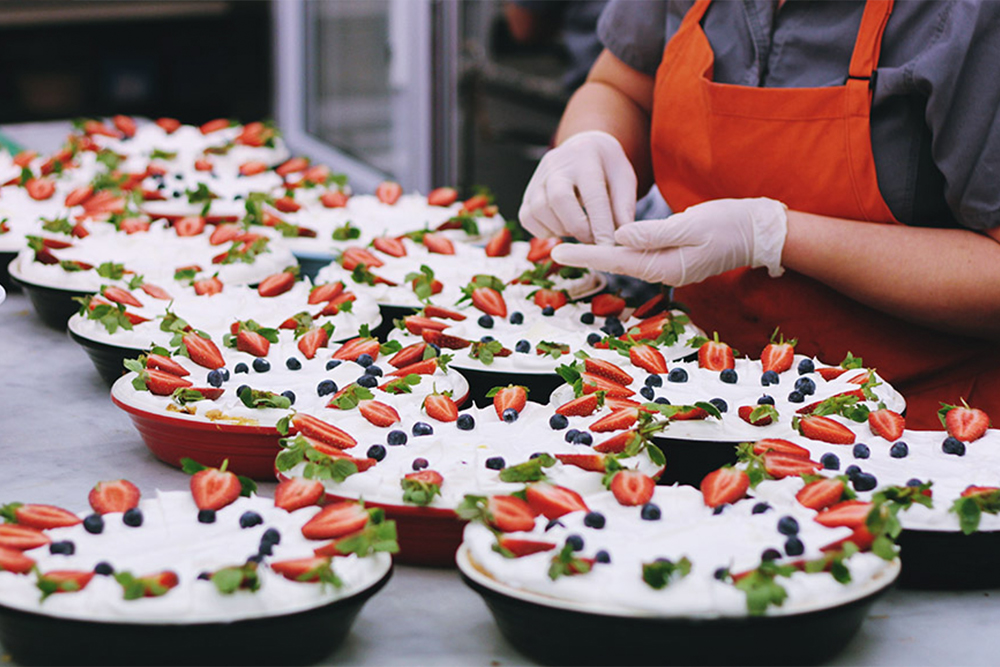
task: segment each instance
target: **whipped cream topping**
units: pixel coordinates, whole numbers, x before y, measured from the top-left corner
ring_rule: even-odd
[[[125,526],[120,513],[105,514],[103,533],[89,534],[82,525],[45,531],[54,542],[71,541],[76,549],[72,555],[50,554],[48,546],[26,551],[42,572],[65,570],[91,571],[101,562],[109,563],[116,572],[130,572],[138,578],[168,570],[178,575],[178,585],[159,597],[124,600],[122,588],[112,576],[96,576],[79,592],[54,594],[42,601],[33,575],[19,575],[0,571],[0,604],[11,608],[63,618],[133,624],[186,624],[228,622],[290,614],[322,606],[364,590],[385,576],[391,565],[389,554],[379,553],[363,558],[352,555],[333,559],[332,569],[343,582],[343,588],[291,581],[272,571],[265,563],[308,557],[323,543],[305,539],[300,528],[321,509],[313,505],[290,513],[274,506],[272,499],[257,496],[243,497],[217,512],[214,524],[199,523],[198,510],[189,492],[157,492],[154,497],[141,499],[142,526]],[[281,540],[257,570],[261,584],[258,591],[239,590],[229,595],[221,594],[211,581],[197,579],[200,574],[243,564],[257,553],[263,533],[272,527],[280,531]],[[249,510],[260,515],[264,523],[248,528],[240,527],[240,517]]]

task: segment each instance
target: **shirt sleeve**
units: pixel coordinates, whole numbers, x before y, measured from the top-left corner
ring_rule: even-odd
[[[1000,227],[1000,90],[997,66],[1000,61],[1000,2],[950,3],[940,18],[936,39],[913,61],[911,77],[916,88],[927,93],[926,120],[932,134],[931,155],[946,181],[945,198],[956,219],[967,228],[985,230]]]
[[[597,26],[597,34],[605,48],[627,65],[640,72],[654,76],[661,61],[666,41],[667,15],[667,0],[640,2],[633,0],[611,0],[602,13]]]

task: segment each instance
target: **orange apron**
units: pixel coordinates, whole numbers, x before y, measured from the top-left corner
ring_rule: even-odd
[[[813,88],[762,88],[713,83],[714,54],[700,23],[711,0],[697,0],[668,44],[656,76],[651,135],[655,182],[675,212],[709,199],[768,197],[784,202],[790,209],[851,220],[896,223],[879,190],[870,135],[871,77],[878,63],[882,36],[892,8],[892,0],[867,1],[844,86]],[[908,399],[908,428],[941,429],[936,413],[941,401],[955,403],[962,397],[1000,419],[1000,355],[983,341],[932,331],[864,306],[814,280],[790,271],[774,280],[762,269],[742,268],[676,290],[676,298],[690,307],[693,321],[709,332],[715,331],[743,354],[757,357],[777,325],[787,337],[799,338],[797,351],[836,365],[849,351],[863,358],[866,366],[875,368]]]

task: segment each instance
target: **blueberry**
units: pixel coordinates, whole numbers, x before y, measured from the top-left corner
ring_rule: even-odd
[[[716,516],[720,515],[731,505],[727,504],[723,504],[714,508],[712,513]]]
[[[358,378],[356,382],[360,386],[371,389],[378,385],[377,377],[365,374]]]
[[[905,458],[908,454],[908,445],[903,441],[898,441],[891,446],[890,453],[891,458]]]
[[[561,414],[556,413],[551,416],[548,423],[551,429],[556,430],[562,430],[568,426],[568,418]]]
[[[365,369],[365,374],[371,376],[375,377],[379,377],[383,376],[383,371],[379,366],[372,364]]]
[[[654,403],[664,405],[670,405],[670,401],[666,397],[660,396],[660,397],[655,398]]]
[[[208,373],[207,377],[207,381],[210,386],[215,387],[220,387],[223,382],[223,374],[218,370],[213,370]]]
[[[331,359],[326,363],[325,370],[331,370],[339,366],[343,362],[338,359]]]
[[[602,339],[601,335],[596,333],[591,333],[587,335],[586,341],[590,346],[594,346],[599,343]]]
[[[143,515],[140,509],[136,508],[133,508],[126,511],[123,515],[123,523],[128,526],[133,527],[138,527],[142,525],[143,521]]]
[[[522,339],[515,344],[515,351],[519,353],[529,353],[531,350],[531,344],[528,340]]]
[[[688,381],[688,374],[684,369],[680,368],[673,368],[669,373],[667,379],[669,382],[678,383],[683,383]]]
[[[580,322],[584,324],[590,325],[595,322],[595,315],[591,312],[584,312],[580,317]]]
[[[508,408],[502,411],[502,420],[506,423],[512,423],[517,421],[519,417],[519,413],[516,409],[512,408]]]
[[[805,399],[802,393],[796,390],[794,390],[789,393],[787,400],[791,403],[803,403]]]
[[[488,314],[483,314],[478,320],[479,326],[486,329],[491,329],[494,325],[494,321],[492,316]]]
[[[575,429],[569,429],[565,434],[564,438],[566,442],[573,443],[578,435],[580,434],[580,430],[573,428]]]
[[[52,542],[49,546],[50,553],[54,555],[73,555],[75,552],[75,544],[71,541],[66,540],[64,541]]]
[[[862,472],[858,465],[852,464],[845,470],[845,474],[850,478],[853,479],[854,477]]]
[[[606,520],[602,513],[591,511],[586,514],[584,518],[584,525],[591,528],[597,529],[601,529],[605,526]]]
[[[240,527],[244,529],[253,527],[262,524],[264,520],[261,515],[253,511],[246,511],[241,516],[239,521]]]
[[[605,550],[599,550],[595,555],[595,562],[599,563],[606,564],[611,562],[610,554]]]
[[[372,356],[366,353],[363,353],[357,357],[356,362],[359,365],[363,367],[367,367],[374,363]]]
[[[510,324],[515,325],[519,325],[523,323],[524,319],[523,313],[519,312],[520,311],[515,311],[510,315],[509,320]]]
[[[201,509],[198,513],[198,522],[205,524],[210,524],[216,522],[216,511],[209,509]]]
[[[815,372],[814,362],[810,359],[803,359],[798,365],[797,369],[799,375],[803,375]]]
[[[583,538],[579,535],[574,534],[566,537],[566,544],[570,546],[573,551],[581,551],[584,547],[584,542]]]
[[[101,561],[96,565],[94,569],[94,573],[101,576],[108,576],[114,573],[114,569],[112,565],[106,561]]]
[[[622,336],[625,332],[623,325],[615,318],[609,317],[604,326],[600,327],[600,330],[610,336],[615,337]]]
[[[294,405],[296,398],[294,392],[290,390],[283,391],[281,395],[289,400],[290,404]]]
[[[713,405],[722,413],[726,413],[728,410],[728,405],[724,399],[716,397],[709,400],[709,402]]]
[[[965,444],[956,438],[949,436],[942,442],[942,451],[947,454],[960,456],[964,456],[966,451]]]
[[[486,468],[493,470],[501,470],[505,468],[505,461],[503,457],[499,456],[495,456],[487,459],[485,463]]]
[[[657,504],[651,503],[647,503],[642,506],[640,514],[641,519],[651,521],[659,520],[661,517],[661,511]]]
[[[804,552],[804,543],[796,536],[791,536],[786,540],[784,548],[785,552],[788,556],[801,556]]]
[[[801,377],[795,381],[794,386],[795,390],[799,391],[802,395],[807,396],[815,394],[816,387],[815,382],[811,379],[807,377]]]
[[[238,374],[243,373],[248,373],[249,369],[246,363],[240,362],[236,364],[234,369],[234,373]]]
[[[765,394],[760,397],[757,401],[757,405],[774,405],[775,401],[773,397]]]
[[[718,567],[713,573],[713,578],[719,581],[725,581],[729,576],[729,572],[728,568],[722,567]]]
[[[258,564],[258,565],[263,562],[265,555],[261,553],[257,553],[249,557],[246,562],[248,563],[252,562]],[[267,556],[271,554],[266,554]]]
[[[573,444],[588,446],[591,446],[593,443],[593,436],[588,432],[584,431],[580,431],[574,439]]]
[[[475,418],[470,414],[464,413],[459,415],[456,421],[457,427],[461,430],[466,431],[474,429],[475,425]]]
[[[273,555],[273,543],[261,540],[258,551],[257,558],[261,559],[265,556],[269,556]]]
[[[265,358],[258,357],[253,360],[252,365],[255,372],[262,373],[270,371],[270,364]]]
[[[222,368],[220,369],[216,369],[221,373],[223,382],[225,382],[229,381],[230,377],[230,373],[228,369],[226,368]]]
[[[772,561],[781,558],[781,553],[777,550],[773,548],[767,548],[761,555],[762,561]]]
[[[416,422],[412,428],[412,434],[416,437],[429,435],[433,434],[433,427],[429,424],[425,422]]]
[[[865,459],[869,458],[870,454],[870,450],[868,446],[862,443],[858,443],[860,444],[855,444],[852,450],[852,455],[857,459]]]
[[[824,453],[820,459],[820,463],[823,465],[825,469],[832,470],[839,470],[840,466],[840,460],[834,453]]]
[[[719,376],[721,381],[728,384],[736,384],[738,381],[738,376],[737,372],[733,369],[728,368],[721,371]]]
[[[197,580],[207,581],[211,581],[212,573],[205,571],[198,574]]]
[[[301,369],[302,365],[300,360],[295,357],[289,357],[285,363],[287,369],[295,371]]]
[[[655,395],[653,388],[647,386],[643,386],[640,390],[640,395],[647,400],[652,401]]]
[[[555,308],[550,305],[543,307],[540,313],[544,316],[549,317],[553,316],[555,312]]]
[[[84,529],[91,534],[99,534],[103,532],[104,526],[104,521],[102,515],[94,513],[86,517],[83,522]]]
[[[386,455],[386,451],[385,447],[380,444],[373,444],[367,451],[366,456],[376,461],[382,461]]]
[[[547,532],[551,529],[557,526],[561,527],[565,527],[565,525],[557,519],[550,519],[547,523],[543,532]]]
[[[766,512],[773,508],[767,503],[765,502],[758,502],[753,506],[752,510],[752,514],[761,514]]]
[[[249,385],[244,384],[237,387],[236,392],[237,396],[243,395],[244,391],[249,391],[250,389]]]
[[[856,491],[869,491],[873,489],[877,486],[877,479],[873,474],[861,472],[851,479],[852,483]]]
[[[275,528],[268,528],[261,537],[261,544],[265,543],[275,545],[280,544],[281,538],[280,532]]]
[[[425,458],[421,457],[413,460],[412,465],[412,469],[415,471],[419,471],[425,469],[429,467],[429,461]]]
[[[480,342],[484,343],[488,343],[493,341],[496,339],[495,338],[489,335],[485,335],[480,338]]]
[[[647,376],[644,382],[645,386],[653,388],[657,388],[663,386],[663,380],[661,376],[657,374],[652,374]]]
[[[761,377],[761,385],[765,387],[774,384],[779,384],[780,379],[777,373],[772,370],[770,370],[763,373]]]
[[[387,440],[388,445],[393,446],[405,445],[408,439],[407,434],[401,430],[393,430],[388,433]]]
[[[777,528],[778,532],[784,535],[796,535],[799,531],[799,525],[796,519],[791,516],[784,516],[777,522]]]
[[[906,483],[906,487],[913,487],[920,486],[924,483],[920,479],[916,478],[910,478]]]
[[[617,316],[613,315],[610,315],[605,318],[605,326],[621,326],[621,321]]]
[[[338,390],[338,385],[332,380],[326,379],[317,384],[317,393],[320,397],[332,394]]]

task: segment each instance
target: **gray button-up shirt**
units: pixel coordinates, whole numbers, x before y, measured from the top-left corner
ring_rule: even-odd
[[[871,120],[872,145],[881,194],[896,218],[906,224],[937,227],[962,226],[982,231],[1000,225],[1000,2],[896,1],[885,31],[875,84]],[[772,0],[716,0],[708,9],[702,25],[715,53],[714,81],[736,85],[791,88],[844,85],[865,2],[856,0],[809,1],[789,0],[779,10]],[[598,34],[607,49],[634,69],[654,76],[662,58],[666,42],[677,30],[693,0],[612,0],[598,23]]]

